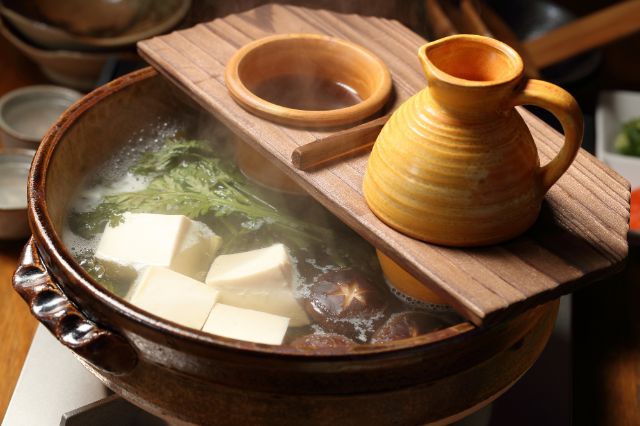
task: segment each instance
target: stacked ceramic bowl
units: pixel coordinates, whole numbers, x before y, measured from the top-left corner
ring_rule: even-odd
[[[44,74],[54,82],[82,90],[89,90],[94,88],[106,61],[135,58],[135,42],[171,30],[179,24],[190,8],[191,0],[165,0],[161,1],[145,0],[67,0],[63,2],[56,0],[0,0],[1,27],[2,35],[24,54],[39,65]]]
[[[36,85],[17,89],[0,96],[0,240],[25,238],[30,234],[26,211],[27,206],[26,185],[31,160],[42,138],[61,113],[81,97],[80,93],[64,87],[45,85]]]

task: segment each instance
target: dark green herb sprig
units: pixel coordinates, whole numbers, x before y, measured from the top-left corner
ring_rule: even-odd
[[[166,141],[160,150],[144,154],[130,169],[132,173],[151,178],[150,184],[144,190],[109,195],[92,211],[72,213],[70,224],[73,231],[85,238],[90,238],[103,231],[107,223],[115,225],[121,222],[123,213],[128,212],[171,214],[182,214],[194,219],[210,215],[228,232],[240,234],[247,230],[268,229],[282,237],[295,249],[303,249],[310,243],[322,243],[332,235],[331,230],[299,219],[280,211],[255,193],[242,173],[229,161],[225,161],[224,154],[212,143],[205,141],[172,139]],[[241,227],[230,225],[230,220],[237,224],[239,219]],[[231,239],[227,239],[228,244],[238,244]]]

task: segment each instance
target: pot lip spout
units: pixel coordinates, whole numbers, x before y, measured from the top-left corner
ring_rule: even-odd
[[[463,87],[474,88],[494,87],[499,86],[508,85],[517,81],[524,75],[524,64],[519,54],[510,46],[498,40],[485,36],[470,34],[458,34],[445,37],[423,45],[418,50],[418,55],[422,66],[427,76],[446,84]],[[457,48],[466,44],[477,46],[505,58],[511,69],[495,78],[487,79],[470,79],[454,75],[450,72],[443,70],[442,67],[435,63],[431,57],[436,50],[443,48]]]

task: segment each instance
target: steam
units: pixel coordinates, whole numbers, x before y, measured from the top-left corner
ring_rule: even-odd
[[[343,82],[336,82],[308,72],[300,73],[286,74],[269,79],[253,89],[254,94],[261,98],[275,104],[294,109],[314,111],[330,110],[348,107],[360,103],[361,99],[356,91]]]

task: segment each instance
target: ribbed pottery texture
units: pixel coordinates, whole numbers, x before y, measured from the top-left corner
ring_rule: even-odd
[[[374,145],[364,182],[364,189],[367,200],[374,213],[393,227],[410,236],[439,244],[461,246],[491,244],[521,233],[535,221],[539,212],[542,196],[536,177],[539,163],[536,147],[525,123],[513,108],[499,115],[489,114],[486,120],[467,121],[453,117],[437,105],[430,96],[429,89],[424,89],[400,107],[383,129]]]
[[[454,246],[478,246],[501,242],[519,235],[531,226],[538,216],[545,193],[569,167],[578,151],[582,138],[582,115],[574,98],[558,86],[538,80],[523,81],[523,62],[512,48],[494,39],[473,35],[455,35],[422,46],[418,52],[429,85],[399,107],[382,130],[374,146],[364,179],[364,196],[372,211],[388,225],[410,236],[433,243]],[[513,106],[522,104],[538,105],[552,112],[562,124],[565,135],[565,143],[556,157],[541,169],[535,144],[527,126]]]

